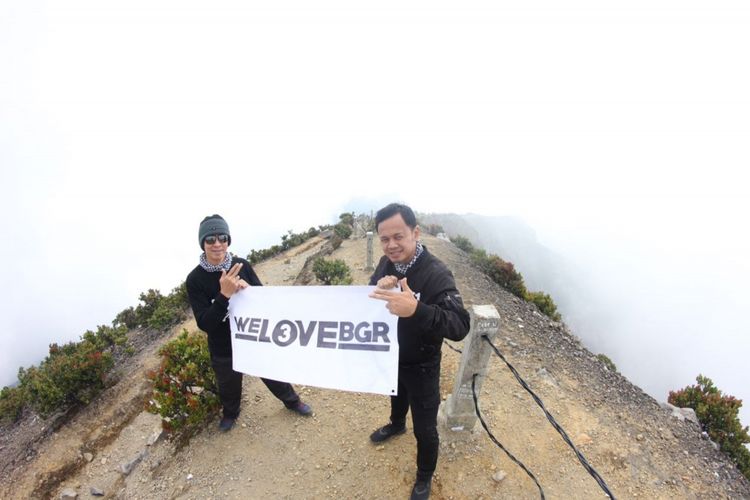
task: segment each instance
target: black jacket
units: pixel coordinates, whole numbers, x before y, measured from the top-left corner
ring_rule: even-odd
[[[224,357],[232,355],[230,325],[227,316],[229,300],[220,293],[219,280],[222,272],[208,272],[199,265],[187,275],[186,284],[188,296],[198,327],[207,333],[210,355]],[[233,256],[232,265],[239,263],[243,264],[238,275],[252,286],[263,286],[249,262],[244,259]]]
[[[414,315],[408,318],[398,318],[399,364],[410,365],[439,361],[443,337],[457,342],[461,340],[469,333],[470,315],[464,308],[461,296],[457,289],[451,271],[424,247],[424,251],[415,264],[403,275],[397,272],[394,265],[386,256],[382,257],[370,280],[370,285],[376,285],[379,279],[388,275],[393,275],[400,279],[406,276],[409,288],[418,296],[418,305]]]

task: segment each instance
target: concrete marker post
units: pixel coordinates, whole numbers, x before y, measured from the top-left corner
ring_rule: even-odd
[[[471,329],[464,341],[460,365],[456,375],[453,392],[441,405],[438,417],[439,422],[446,428],[453,431],[471,431],[478,420],[476,415],[472,392],[472,382],[474,374],[478,374],[475,387],[478,399],[487,370],[488,361],[493,351],[489,345],[482,337],[486,335],[492,342],[499,331],[500,321],[500,316],[496,308],[492,305],[476,305],[469,308],[471,316]]]
[[[370,272],[374,270],[373,263],[373,232],[371,231],[366,232],[367,238],[367,259],[366,266],[365,270]]]

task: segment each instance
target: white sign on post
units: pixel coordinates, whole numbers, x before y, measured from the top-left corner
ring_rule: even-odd
[[[386,309],[384,301],[368,297],[374,286],[276,286],[272,287],[249,287],[233,295],[230,299],[228,317],[231,327],[234,369],[245,374],[298,384],[351,391],[393,395],[397,394],[398,362],[397,318]]]

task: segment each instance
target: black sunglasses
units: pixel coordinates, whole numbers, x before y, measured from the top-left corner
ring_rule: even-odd
[[[229,240],[229,235],[225,234],[219,234],[215,235],[211,235],[204,238],[204,241],[206,244],[213,245],[217,240],[221,243],[227,243]]]

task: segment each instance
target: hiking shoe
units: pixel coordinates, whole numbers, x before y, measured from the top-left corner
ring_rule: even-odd
[[[227,417],[223,417],[220,421],[219,423],[219,427],[220,431],[225,432],[231,430],[235,423],[236,419],[234,418]]]
[[[371,441],[375,443],[383,442],[396,435],[399,435],[405,433],[406,429],[405,425],[403,424],[399,426],[390,423],[374,431],[370,436]]]
[[[287,406],[288,409],[293,411],[303,416],[311,416],[313,413],[311,406],[305,403],[300,400],[295,404],[291,406]]]
[[[431,481],[425,481],[417,480],[414,485],[411,493],[410,500],[424,500],[429,499],[430,495],[431,487]]]

